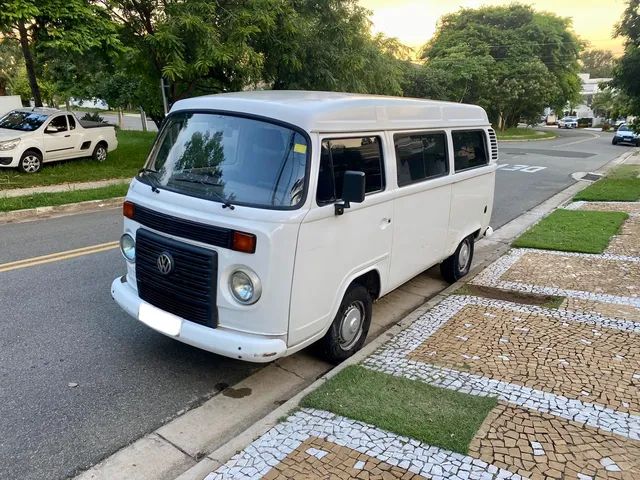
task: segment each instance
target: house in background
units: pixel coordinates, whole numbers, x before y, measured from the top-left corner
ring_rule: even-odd
[[[580,104],[575,106],[574,109],[576,116],[580,118],[594,118],[594,127],[598,124],[597,120],[591,107],[594,95],[600,91],[604,87],[606,83],[612,80],[611,78],[590,78],[590,74],[587,73],[579,74],[582,85],[581,94],[582,99]]]
[[[7,95],[3,96],[0,96],[0,116],[1,116],[8,112],[12,110],[17,109],[22,107],[21,97],[18,95]]]

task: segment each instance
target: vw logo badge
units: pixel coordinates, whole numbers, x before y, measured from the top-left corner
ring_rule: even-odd
[[[167,252],[163,252],[157,257],[156,264],[158,270],[162,275],[167,275],[173,271],[174,265],[174,261],[172,256]]]

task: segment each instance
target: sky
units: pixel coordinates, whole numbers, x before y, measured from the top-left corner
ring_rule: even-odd
[[[457,11],[460,7],[475,8],[484,5],[507,5],[514,2],[511,0],[360,0],[360,5],[374,12],[371,18],[374,32],[380,32],[390,37],[396,37],[403,43],[413,48],[419,47],[428,41],[435,31],[437,20],[444,14]],[[622,54],[622,39],[612,39],[614,26],[620,19],[625,8],[626,0],[532,0],[518,2],[530,5],[537,10],[551,12],[563,17],[571,17],[575,32],[584,40],[589,41],[592,47],[611,50],[616,54]]]

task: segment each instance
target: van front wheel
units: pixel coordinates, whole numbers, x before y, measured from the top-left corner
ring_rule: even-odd
[[[466,275],[469,271],[472,263],[474,251],[474,243],[473,234],[464,239],[457,248],[453,255],[452,255],[443,261],[440,266],[441,273],[444,279],[450,283],[454,283]]]
[[[350,287],[346,292],[335,318],[324,338],[320,341],[320,345],[323,357],[333,363],[339,363],[352,355],[362,347],[367,336],[371,321],[372,313],[372,300],[367,288],[357,284]]]

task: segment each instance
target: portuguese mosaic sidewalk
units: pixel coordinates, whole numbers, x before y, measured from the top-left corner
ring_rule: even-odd
[[[514,248],[474,278],[472,284],[522,293],[561,296],[565,299],[555,308],[467,295],[450,295],[362,362],[364,368],[472,395],[497,397],[498,401],[475,434],[465,456],[379,429],[372,425],[314,409],[300,409],[247,447],[205,479],[247,478],[284,479],[290,478],[383,479],[640,479],[640,203],[593,203],[577,202],[566,208],[626,212],[631,216],[603,254],[597,255]]]

